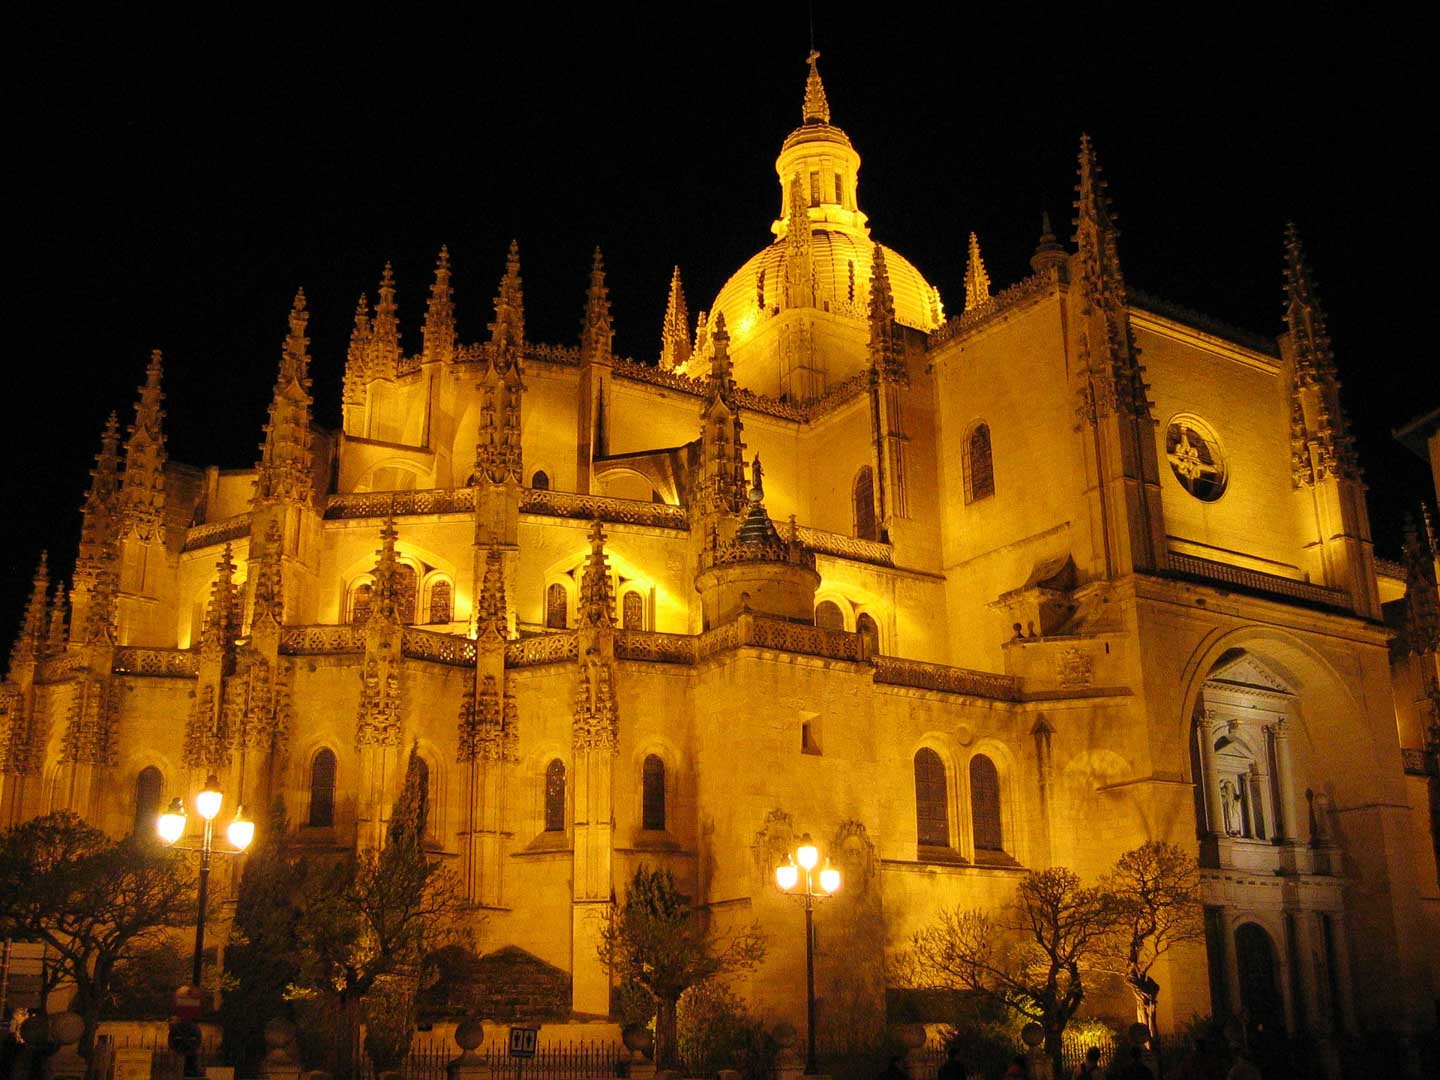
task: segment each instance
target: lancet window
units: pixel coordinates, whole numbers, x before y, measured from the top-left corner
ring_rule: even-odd
[[[547,628],[562,629],[566,628],[568,621],[568,598],[566,588],[558,582],[548,587],[546,593],[545,624]]]
[[[948,781],[944,764],[938,753],[931,748],[921,747],[914,756],[915,799],[916,803],[917,843],[920,847],[948,848],[950,844],[948,813]]]
[[[1001,791],[998,771],[993,761],[986,755],[978,754],[971,758],[969,769],[973,837],[977,858],[989,854],[1004,853],[1001,812]]]
[[[858,538],[868,540],[879,540],[874,498],[873,470],[867,464],[857,471],[852,487],[854,535]]]
[[[161,807],[163,778],[159,769],[152,765],[141,770],[136,779],[135,796],[134,831],[137,836],[148,836],[153,834]]]
[[[642,769],[642,828],[647,831],[663,831],[666,827],[665,776],[664,762],[658,755],[650,754],[645,758]]]
[[[416,620],[417,576],[415,568],[402,562],[396,569],[395,586],[396,619],[403,624],[413,624]]]
[[[368,582],[363,582],[353,588],[351,592],[348,616],[348,621],[354,623],[364,622],[369,617],[373,593],[373,585]]]
[[[845,630],[845,622],[843,613],[838,605],[831,601],[826,600],[818,604],[815,609],[815,625],[823,628]]]
[[[550,479],[547,473],[542,470],[538,470],[532,475],[531,488],[535,490],[548,490],[550,487]]]
[[[451,583],[447,580],[442,579],[434,582],[430,588],[428,622],[432,624],[448,623],[452,621],[453,605],[453,589]]]
[[[862,636],[866,642],[868,653],[873,655],[879,652],[879,636],[878,627],[873,617],[867,613],[861,613],[856,619],[856,632]]]
[[[972,503],[993,496],[995,492],[991,438],[989,425],[981,421],[971,429],[965,444],[965,485],[966,503]]]
[[[626,593],[622,601],[622,628],[628,630],[641,630],[645,629],[644,608],[644,597],[638,592],[633,590]]]
[[[566,827],[566,769],[564,763],[558,758],[552,760],[546,768],[544,795],[544,831],[549,832],[564,832]]]
[[[310,774],[310,795],[308,824],[313,827],[328,827],[334,825],[334,813],[337,761],[335,753],[330,748],[320,748],[312,758]]]

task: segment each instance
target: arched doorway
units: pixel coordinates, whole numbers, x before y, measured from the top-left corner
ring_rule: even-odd
[[[1236,927],[1235,938],[1240,998],[1251,1032],[1281,1035],[1286,1031],[1283,1002],[1280,996],[1275,951],[1269,934],[1256,923],[1248,922]]]

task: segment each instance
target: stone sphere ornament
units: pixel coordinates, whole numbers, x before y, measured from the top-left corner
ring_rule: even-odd
[[[466,1018],[457,1025],[454,1034],[454,1040],[462,1051],[471,1052],[477,1049],[484,1042],[484,1020],[480,1018]]]

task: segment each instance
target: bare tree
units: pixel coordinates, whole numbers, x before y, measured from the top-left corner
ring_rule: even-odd
[[[1204,939],[1204,927],[1197,860],[1174,844],[1152,840],[1122,855],[1100,886],[1111,896],[1116,918],[1105,942],[1104,965],[1122,977],[1136,999],[1137,1018],[1156,1033],[1155,1017],[1160,987],[1151,974],[1159,959],[1177,945]]]
[[[690,988],[722,975],[751,970],[764,959],[766,942],[758,924],[754,924],[723,940],[710,930],[704,912],[694,907],[679,890],[669,870],[651,870],[642,865],[634,874],[623,902],[601,932],[599,958],[621,976],[645,989],[656,1002],[656,1063],[663,1068],[677,1066],[676,1008],[681,995]]]
[[[1060,1076],[1063,1032],[1085,999],[1085,976],[1095,967],[1102,941],[1110,931],[1115,917],[1112,901],[1102,889],[1083,886],[1076,874],[1062,866],[1028,874],[1017,886],[1014,896],[996,915],[958,908],[941,912],[934,924],[914,934],[908,965],[911,979],[922,986],[963,990],[983,995],[1043,1026],[1046,1051]]]
[[[73,813],[64,811],[35,818],[0,834],[0,936],[46,943],[52,959],[52,976],[74,984],[77,1009],[85,1024],[78,1049],[87,1060],[91,1057],[100,1014],[110,994],[117,965],[134,960],[166,938],[170,929],[192,925],[196,913],[194,884],[184,855],[164,849],[147,837],[133,836],[118,843]]]

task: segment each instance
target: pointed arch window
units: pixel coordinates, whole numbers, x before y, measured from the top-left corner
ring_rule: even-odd
[[[550,487],[550,479],[547,473],[542,470],[538,470],[532,475],[531,487],[535,490],[548,490]]]
[[[1001,797],[998,771],[993,761],[987,755],[977,754],[971,759],[970,766],[971,810],[974,845],[978,856],[987,853],[1004,853],[1001,817]]]
[[[856,631],[866,642],[868,654],[875,655],[879,650],[879,638],[878,627],[873,617],[867,613],[861,613],[856,619]]]
[[[644,608],[644,598],[638,591],[631,591],[625,594],[622,603],[622,627],[627,630],[641,630],[645,629]]]
[[[413,624],[416,620],[417,575],[415,568],[402,562],[397,568],[395,578],[395,595],[396,617],[399,622],[406,625]]]
[[[337,761],[335,753],[330,748],[320,748],[312,758],[310,774],[310,795],[308,825],[312,827],[329,827],[334,825],[334,813]]]
[[[566,767],[560,759],[553,759],[546,768],[545,778],[544,827],[545,832],[564,832],[566,825]]]
[[[875,508],[873,474],[871,466],[867,465],[860,468],[856,474],[852,487],[852,498],[854,534],[857,538],[874,541],[879,539],[879,535]]]
[[[944,764],[937,751],[923,746],[914,756],[914,767],[917,837],[917,844],[922,847],[948,848],[950,844],[948,821],[948,783]]]
[[[838,605],[832,601],[826,600],[816,606],[814,620],[816,626],[829,629],[845,630],[845,622],[843,613]]]
[[[136,779],[135,794],[134,832],[138,836],[153,836],[161,806],[163,778],[159,769],[152,765],[141,770]]]
[[[547,628],[562,629],[566,628],[568,619],[568,601],[566,589],[563,585],[557,583],[549,586],[546,592],[546,607],[545,624]]]
[[[966,503],[972,503],[995,495],[991,434],[987,423],[981,421],[972,428],[966,440],[965,453],[965,483]]]
[[[642,769],[642,828],[647,831],[664,831],[666,826],[665,781],[665,768],[663,760],[657,755],[651,754],[645,758]]]
[[[439,580],[433,584],[430,591],[428,623],[435,624],[448,623],[452,621],[453,603],[453,589],[451,583],[447,580]]]

